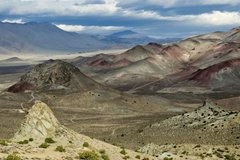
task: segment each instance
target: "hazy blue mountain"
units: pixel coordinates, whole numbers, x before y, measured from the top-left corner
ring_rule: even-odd
[[[159,42],[159,40],[151,38],[135,32],[129,31],[125,31],[116,33],[109,36],[95,35],[88,34],[82,33],[69,32],[65,31],[50,23],[46,22],[39,23],[35,22],[31,22],[23,24],[9,23],[4,23],[0,22],[0,54],[6,54],[19,53],[23,54],[28,53],[47,54],[51,53],[55,54],[56,53],[61,54],[91,51],[99,49],[112,48],[118,49],[127,48],[139,44],[146,44],[150,42]]]
[[[126,30],[124,31],[115,33],[108,36],[108,37],[112,37],[127,38],[149,38],[149,37],[136,32],[134,32],[130,30]]]
[[[61,29],[50,23],[46,22],[42,23],[31,22],[29,23],[22,24],[4,23],[0,23],[0,53],[4,54],[15,53],[39,53],[52,52],[57,53],[66,52],[70,53],[75,52],[92,50],[101,48],[105,47],[110,44],[100,41],[91,37],[91,36],[84,34],[80,34],[72,32],[67,32]]]

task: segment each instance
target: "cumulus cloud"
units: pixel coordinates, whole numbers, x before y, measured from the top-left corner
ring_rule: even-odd
[[[12,20],[6,19],[1,22],[6,23],[6,22],[9,23],[16,23],[22,24],[26,23],[21,20],[23,19],[14,19]]]
[[[211,13],[205,13],[198,15],[185,15],[173,17],[164,17],[167,18],[169,20],[184,21],[191,25],[202,25],[211,26],[228,25],[240,25],[240,13],[238,12],[226,12],[214,11]]]
[[[122,8],[118,3],[123,3],[123,1],[117,0],[53,0],[8,0],[1,3],[0,8],[0,13],[7,13],[11,15],[25,15],[34,14],[40,16],[73,16],[77,17],[84,16],[101,16],[103,17],[110,16],[118,18],[119,17],[137,19],[141,19],[160,20],[184,22],[188,25],[203,25],[207,26],[224,25],[240,25],[240,16],[239,12],[228,12],[214,11],[210,13],[205,13],[197,15],[185,15],[163,16],[158,13],[159,12],[148,10],[135,10],[131,7],[126,9]],[[142,2],[154,5],[159,5],[165,7],[193,6],[196,5],[204,5],[223,4],[236,5],[240,4],[240,0],[201,0],[197,1],[189,0],[145,0]],[[65,29],[69,29],[71,28],[75,30],[80,29],[84,29],[84,27],[78,26],[66,26]],[[129,0],[124,2],[125,4],[138,3],[137,0]]]
[[[117,26],[88,26],[76,25],[72,25],[61,24],[55,25],[63,30],[71,32],[83,32],[95,34],[108,34],[112,33],[116,31],[132,29],[131,27]]]
[[[99,3],[102,1],[96,0],[98,1],[94,0],[90,1],[88,5],[85,5],[86,1],[76,0],[71,1],[69,0],[51,0],[46,3],[46,1],[42,0],[37,0],[39,1],[33,0],[24,0],[18,1],[10,0],[8,1],[13,1],[9,3],[3,2],[3,3],[0,7],[0,14],[2,10],[3,11],[6,12],[11,15],[22,15],[35,14],[41,16],[103,16],[129,17],[131,18],[146,19],[150,18],[151,19],[156,19],[158,16],[157,12],[142,10],[136,10],[138,11],[128,9],[124,9],[121,7],[117,6],[118,2],[115,0],[105,0],[105,3]],[[15,3],[12,2],[14,1]]]

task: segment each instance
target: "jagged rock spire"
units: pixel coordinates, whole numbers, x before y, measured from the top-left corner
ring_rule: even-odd
[[[23,138],[27,139],[31,137],[34,138],[39,138],[54,137],[57,131],[63,129],[60,123],[54,115],[50,108],[44,103],[40,101],[35,101],[35,103],[32,108],[33,109],[30,109],[28,114],[25,117],[25,118],[21,124],[20,128],[18,130],[15,134],[13,139],[20,140],[25,139]]]

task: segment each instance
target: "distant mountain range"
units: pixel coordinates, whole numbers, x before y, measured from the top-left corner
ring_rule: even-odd
[[[115,55],[97,55],[93,57],[79,57],[70,61],[68,61],[78,67],[85,74],[102,84],[115,89],[132,93],[163,93],[184,92],[203,93],[225,91],[238,91],[240,88],[239,78],[240,80],[240,26],[226,32],[216,32],[200,35],[195,35],[176,42],[166,44],[150,43],[147,45],[138,45],[121,54]],[[122,32],[114,35],[117,36],[123,36]]]
[[[110,35],[107,37],[112,37],[127,38],[150,38],[147,36],[143,35],[136,32],[134,32],[130,30],[125,30],[127,31],[118,32]]]
[[[126,31],[115,33],[109,36],[94,35],[82,33],[67,32],[50,23],[46,22],[41,23],[31,22],[23,24],[9,23],[4,23],[0,22],[0,54],[9,54],[18,53],[24,54],[29,53],[44,54],[67,53],[84,52],[91,51],[99,49],[118,49],[129,48],[135,45],[140,44],[146,44],[150,42],[160,42],[160,40],[154,39],[135,32],[130,31]],[[178,39],[164,39],[164,43],[168,42],[172,42]]]

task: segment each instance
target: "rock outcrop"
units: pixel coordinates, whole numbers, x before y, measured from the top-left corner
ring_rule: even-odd
[[[0,158],[5,157],[13,152],[17,153],[23,160],[28,159],[60,160],[65,159],[79,159],[79,153],[86,151],[93,151],[98,154],[100,150],[105,150],[110,159],[119,160],[123,159],[123,155],[119,153],[122,149],[120,147],[112,145],[90,137],[82,135],[60,124],[60,123],[54,115],[50,108],[44,103],[40,101],[36,101],[32,108],[26,116],[21,125],[19,129],[11,140],[6,142],[6,146],[0,145]],[[45,142],[45,138],[52,138],[56,143],[47,143],[50,145],[45,149],[38,147]],[[34,141],[29,141],[28,144],[20,144],[15,142],[27,140],[32,137]],[[132,157],[136,157],[137,153],[126,149],[127,154]],[[56,149],[59,146],[63,146],[66,150],[65,152],[57,152]],[[155,158],[149,155],[143,154],[142,156],[153,159]],[[83,142],[87,142],[90,146],[83,146]]]
[[[100,86],[101,85],[84,75],[79,69],[68,63],[60,60],[55,60],[55,61],[43,64],[40,64],[36,66],[22,76],[21,80],[14,85],[9,88],[8,91],[14,93],[18,92],[22,92],[26,90],[46,90],[53,89],[74,88],[99,88]]]
[[[18,140],[25,139],[33,138],[35,139],[40,138],[55,137],[56,133],[62,130],[63,130],[63,128],[57,119],[54,115],[50,108],[44,103],[40,101],[35,101],[35,103],[32,108],[33,109],[30,109],[28,114],[25,117],[25,118],[21,124],[20,128],[19,129],[15,135],[13,139],[20,139]]]

